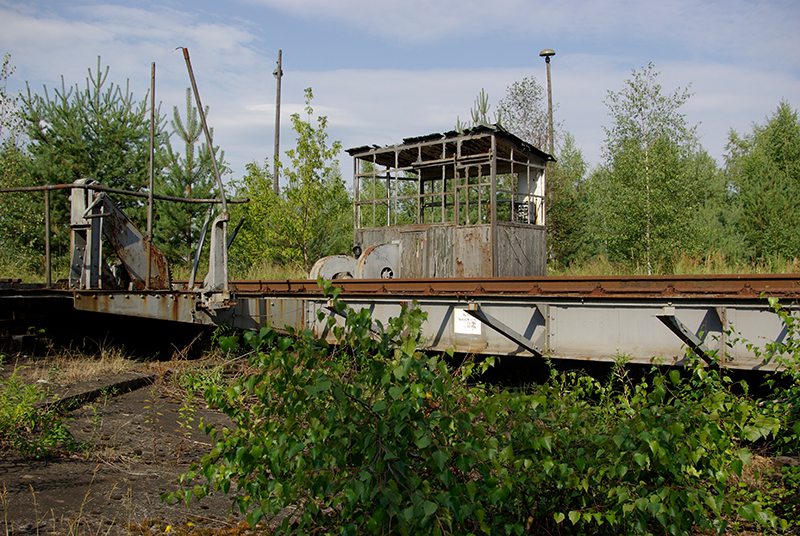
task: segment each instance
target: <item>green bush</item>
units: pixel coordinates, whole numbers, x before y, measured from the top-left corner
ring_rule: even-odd
[[[767,380],[767,386],[772,394],[762,405],[766,413],[779,419],[782,425],[779,434],[775,437],[774,445],[780,452],[800,451],[800,318],[797,314],[797,309],[788,308],[781,304],[777,298],[769,298],[769,303],[774,313],[780,317],[785,329],[785,336],[779,340],[767,343],[763,348],[751,343],[746,343],[747,348],[765,363],[777,364],[778,369],[774,376]]]
[[[250,359],[258,374],[206,388],[205,399],[233,419],[234,429],[205,425],[214,448],[182,478],[182,489],[164,498],[189,500],[219,490],[229,494],[253,527],[261,520],[277,523],[279,512],[294,506],[293,515],[284,515],[277,532],[299,534],[524,534],[534,531],[569,534],[598,533],[684,534],[696,529],[725,530],[727,518],[734,514],[777,527],[776,515],[756,502],[733,501],[727,492],[728,476],[741,471],[750,454],[743,444],[776,432],[778,419],[760,413],[748,399],[735,397],[726,390],[724,378],[697,365],[686,378],[674,371],[632,385],[620,368],[612,381],[602,383],[578,373],[554,374],[547,383],[522,390],[501,390],[478,384],[474,375],[492,364],[469,361],[452,371],[441,358],[417,352],[424,313],[405,304],[400,315],[385,326],[373,321],[368,310],[349,310],[324,283],[333,298],[328,326],[341,344],[332,346],[307,331],[282,334],[268,328],[244,334],[244,341],[255,350]],[[345,317],[344,325],[334,323],[335,315]]]

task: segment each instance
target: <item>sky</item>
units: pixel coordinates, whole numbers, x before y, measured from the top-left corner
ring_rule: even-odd
[[[156,98],[169,118],[175,105],[184,113],[186,89],[190,83],[180,47],[188,47],[203,106],[211,108],[208,120],[232,170],[228,180],[242,177],[247,163],[273,157],[276,85],[274,75],[278,53],[282,49],[281,153],[294,144],[290,115],[304,112],[304,88],[312,87],[314,113],[327,116],[329,140],[339,140],[344,148],[396,144],[404,138],[452,130],[458,118],[466,119],[478,93],[484,88],[494,106],[512,83],[530,75],[546,86],[545,64],[538,52],[547,48],[555,50],[551,68],[555,120],[572,134],[591,167],[602,163],[605,131],[611,125],[605,101],[609,91],[620,91],[634,69],[639,71],[652,62],[665,93],[688,87],[693,95],[681,109],[690,125],[696,125],[702,147],[722,165],[729,132],[749,133],[754,123],[764,123],[783,99],[800,108],[800,3],[796,0],[491,0],[214,0],[122,1],[68,0],[17,1],[0,0],[0,54],[9,53],[16,71],[8,83],[10,91],[52,92],[62,84],[85,86],[89,68],[96,72],[98,55],[110,69],[108,81],[129,86],[137,100],[144,99],[150,86],[151,61],[156,63]],[[345,176],[352,177],[352,159],[343,151],[338,159]]]

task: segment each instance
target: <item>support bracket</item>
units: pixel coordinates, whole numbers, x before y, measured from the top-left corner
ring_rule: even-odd
[[[676,317],[675,312],[675,307],[664,307],[662,314],[656,316],[663,324],[688,346],[691,350],[708,364],[712,366],[713,362],[709,356],[710,352],[703,342]]]
[[[545,325],[540,325],[535,328],[533,335],[533,340],[529,339],[516,331],[498,319],[487,313],[481,308],[480,304],[474,302],[469,304],[465,312],[493,329],[510,340],[534,354],[537,357],[541,357],[544,351],[543,347],[533,341],[540,341],[546,330]],[[546,319],[544,315],[537,304],[537,310]]]

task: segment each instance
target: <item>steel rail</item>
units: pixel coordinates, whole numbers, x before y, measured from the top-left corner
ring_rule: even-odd
[[[580,298],[698,298],[732,298],[755,299],[770,297],[789,299],[800,299],[800,274],[735,274],[731,275],[701,275],[566,277],[524,278],[441,279],[333,280],[332,285],[340,290],[340,296],[392,296],[405,297],[438,295],[458,297],[485,296],[530,296]],[[231,281],[231,292],[245,296],[261,295],[268,296],[320,296],[323,292],[315,281],[292,280],[270,281],[241,281]]]
[[[338,280],[332,282],[332,286],[339,289],[342,297],[394,297],[435,296],[461,298],[485,296],[572,298],[610,299],[686,298],[728,298],[757,299],[771,297],[796,300],[800,298],[800,274],[735,274],[729,275],[610,276],[600,276],[525,278],[437,279]],[[259,296],[321,297],[324,293],[315,280],[232,280],[229,285],[233,294],[252,297]],[[7,290],[34,292],[46,288],[41,284],[12,279],[0,279],[0,291]],[[174,290],[149,291],[150,293],[169,294],[191,293],[186,281],[174,281]],[[93,289],[81,291],[67,289],[62,286],[60,292],[89,294],[122,292]]]

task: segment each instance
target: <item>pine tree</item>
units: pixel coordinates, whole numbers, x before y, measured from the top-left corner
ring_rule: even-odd
[[[205,141],[196,147],[203,133],[197,110],[193,105],[191,89],[186,90],[186,120],[182,119],[177,106],[173,107],[173,118],[170,123],[173,132],[183,143],[183,154],[174,150],[171,143],[167,141],[166,170],[162,184],[157,192],[169,196],[191,198],[210,198],[215,185],[215,180],[211,158],[211,154]],[[171,262],[192,262],[204,217],[208,209],[206,205],[165,202],[159,204],[158,210],[157,241]],[[215,146],[214,151],[218,161],[221,173],[227,171],[224,161],[224,153]],[[207,118],[210,111],[206,105],[204,112]]]
[[[108,80],[109,68],[102,69],[100,57],[94,74],[90,68],[84,90],[77,85],[67,86],[63,78],[61,88],[54,90],[52,98],[46,86],[43,97],[29,91],[22,97],[21,116],[23,130],[30,140],[27,148],[30,158],[25,169],[34,184],[67,184],[82,178],[94,179],[105,186],[132,191],[146,191],[149,181],[149,149],[150,131],[147,98],[136,102],[128,86],[124,88]],[[65,253],[69,242],[69,208],[67,195],[53,195],[54,245],[61,253]],[[146,216],[141,200],[125,196],[114,199],[140,228],[144,228]],[[161,117],[156,113],[157,121],[155,146],[160,159],[166,137]],[[160,170],[156,168],[156,181],[160,179]]]

